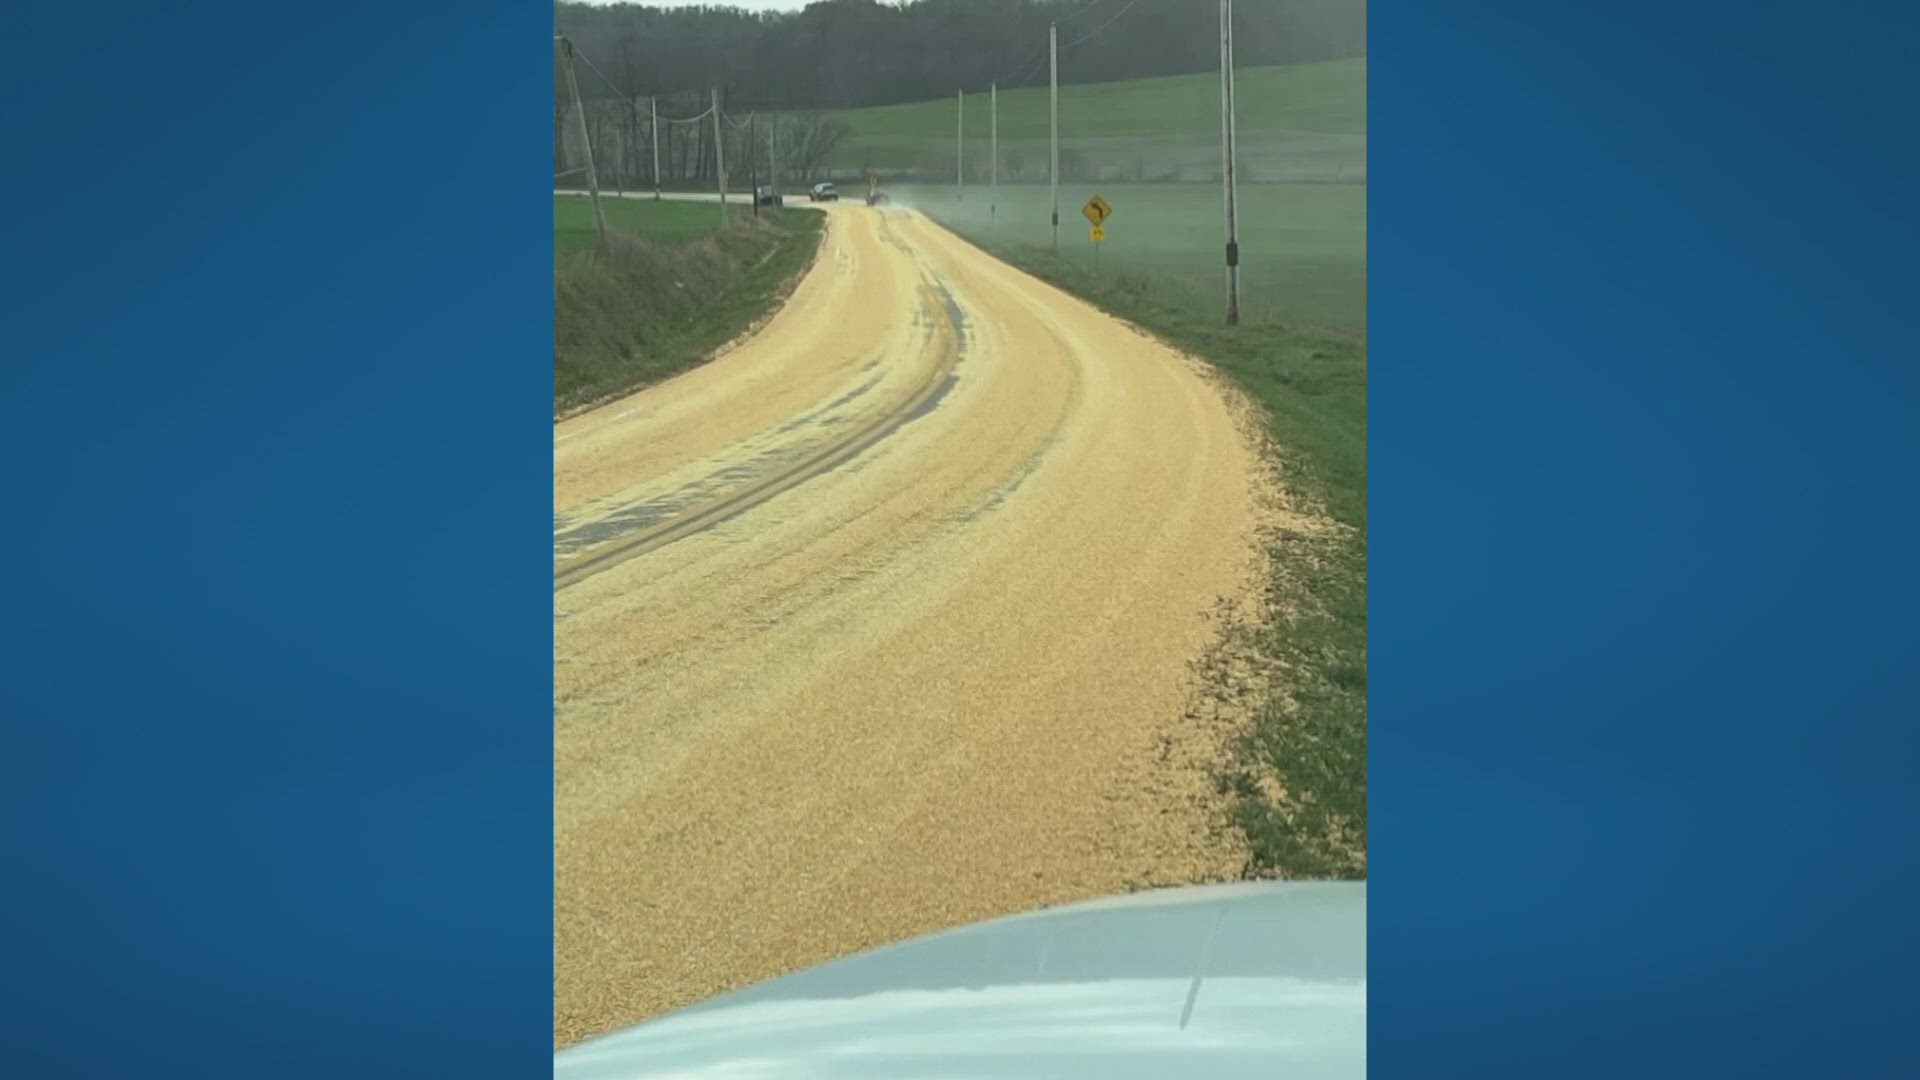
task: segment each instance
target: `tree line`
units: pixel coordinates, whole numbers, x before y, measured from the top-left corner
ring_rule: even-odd
[[[944,97],[957,90],[1046,84],[1047,25],[1059,19],[1060,79],[1064,85],[1212,71],[1219,64],[1218,0],[906,0],[820,0],[795,13],[756,12],[719,5],[667,8],[631,3],[599,5],[562,1],[555,8],[556,31],[569,37],[606,80],[583,71],[579,87],[584,98],[693,94],[704,100],[709,87],[720,87],[730,111],[854,108]],[[1365,55],[1365,0],[1242,0],[1235,9],[1235,62],[1247,66],[1346,58]],[[565,91],[556,77],[556,97]]]
[[[672,189],[710,190],[717,185],[715,139],[721,138],[732,189],[740,190],[752,183],[770,183],[775,168],[784,187],[821,177],[823,161],[846,131],[844,123],[816,111],[724,116],[717,130],[711,115],[695,122],[671,122],[666,118],[698,116],[709,107],[709,95],[683,91],[657,100],[659,185]],[[643,98],[584,100],[585,121],[600,184],[607,188],[643,190],[657,186],[653,171],[656,144],[650,102]],[[579,124],[568,102],[556,102],[555,133],[556,184],[566,187],[585,186]]]

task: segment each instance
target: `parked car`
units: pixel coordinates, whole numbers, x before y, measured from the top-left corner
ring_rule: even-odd
[[[783,206],[783,197],[775,188],[768,186],[762,186],[755,189],[755,201],[757,205],[770,206]]]
[[[828,181],[812,185],[809,198],[813,201],[838,201],[839,195],[836,186]]]

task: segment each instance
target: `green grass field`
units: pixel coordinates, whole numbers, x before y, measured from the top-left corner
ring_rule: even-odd
[[[1366,188],[1357,185],[1249,184],[1238,186],[1243,319],[1284,323],[1344,334],[1364,334],[1366,311]],[[1224,237],[1221,189],[1213,184],[1061,184],[1060,252],[1067,258],[1107,272],[1146,276],[1157,299],[1197,315],[1217,315],[1224,311]],[[888,189],[899,204],[914,206],[971,239],[1049,248],[1049,191],[1045,185],[1002,185],[990,214],[988,189],[969,187],[957,202],[953,186],[903,186]],[[1114,207],[1097,254],[1080,207],[1097,191]]]
[[[1244,319],[1364,338],[1366,318],[1366,59],[1240,69],[1236,73],[1237,183]],[[1059,254],[1092,269],[1096,254],[1079,207],[1097,191],[1115,206],[1097,262],[1104,271],[1144,278],[1154,299],[1196,315],[1223,311],[1224,271],[1218,77],[1200,74],[1060,88],[1061,161]],[[1044,85],[999,94],[999,180],[996,212],[989,216],[988,97],[982,93],[965,98],[968,178],[963,199],[956,199],[955,101],[949,99],[837,112],[849,132],[830,159],[839,178],[859,187],[862,171],[878,174],[897,201],[920,208],[971,239],[1049,249],[1049,93]]]
[[[721,224],[719,207],[699,203],[606,197],[601,200],[609,230],[656,242],[683,243],[714,234]],[[554,230],[556,251],[572,251],[591,246],[595,231],[590,198],[583,196],[554,196]]]
[[[1061,87],[1059,105],[1063,176],[1110,182],[1118,180],[1187,182],[1217,179],[1220,168],[1218,77],[1206,74]],[[1365,182],[1366,64],[1365,58],[1236,70],[1236,129],[1242,178],[1249,182]],[[836,112],[849,131],[826,161],[836,178],[916,172],[923,178],[953,176],[955,168],[955,101],[940,100]],[[1042,72],[1042,85],[999,93],[1000,179],[1045,181],[1050,150],[1049,97]],[[989,176],[989,95],[979,92],[965,96],[965,141],[969,182]]]

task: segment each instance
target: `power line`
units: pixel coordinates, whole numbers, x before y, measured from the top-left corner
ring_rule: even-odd
[[[1071,48],[1086,41],[1109,27],[1136,4],[1139,0],[1131,0],[1105,22],[1098,27],[1086,34],[1063,46],[1063,48]]]
[[[1038,52],[1035,62],[1017,82],[1007,83],[1012,88],[1024,87],[1044,65],[1047,59],[1047,49],[1043,46]]]
[[[575,44],[574,48],[575,56],[597,77],[622,100],[628,100],[635,96],[629,94],[602,73],[582,51]],[[662,122],[673,123],[687,123],[696,122],[703,119],[713,111],[711,105],[708,109],[693,117],[681,119],[666,117],[659,118]],[[556,40],[565,40],[564,36],[556,35]]]
[[[594,74],[623,100],[627,100],[633,96],[629,94],[602,73],[582,51],[575,45],[573,54]],[[694,116],[686,118],[658,117],[662,123],[694,123],[704,119],[714,111],[712,105],[708,109]],[[562,35],[556,35],[556,40],[568,40]],[[736,124],[737,127],[745,124]]]
[[[591,73],[622,99],[633,96],[608,77],[575,45],[575,54]],[[1109,27],[1135,5],[1139,0],[1129,0],[1119,10],[1093,30],[1060,47],[1069,49],[1090,39]],[[1047,50],[1042,48],[1035,60],[1018,80],[994,80],[1015,89],[1025,87],[1046,63]],[[1104,0],[1088,0],[1083,5],[1051,22],[1057,25],[1085,14]],[[705,118],[707,111],[698,116],[685,120],[661,118],[670,123],[695,121]],[[567,40],[564,35],[555,35],[556,40]],[[736,123],[737,128],[745,125]]]
[[[576,47],[576,53],[590,71],[613,91],[617,97],[626,98],[631,96],[604,74],[583,54],[579,53]]]
[[[556,40],[566,40],[573,49],[575,55],[587,68],[591,72],[614,91],[615,95],[624,99],[632,96],[606,76],[593,63],[578,47],[563,35],[556,35]]]
[[[1024,87],[1045,64],[1048,56],[1048,47],[1042,46],[1036,52],[1034,62],[1028,66],[1024,74],[1017,80],[1010,80],[1004,77],[994,82],[1014,88]],[[1101,0],[1089,0],[1066,15],[1050,21],[1054,25],[1077,17],[1103,1]]]
[[[1036,50],[1035,60],[1017,81],[1004,77],[992,81],[998,84],[1007,85],[1011,88],[1017,88],[1025,86],[1047,61],[1047,47],[1043,46]],[[1102,0],[1086,0],[1088,1],[1067,15],[1050,22],[1059,23],[1076,17],[1102,2]]]
[[[1025,87],[1045,65],[1047,60],[1047,50],[1044,46],[1039,49],[1035,61],[1017,81],[1000,80],[1001,85],[1008,85],[1010,90]],[[1095,29],[1070,42],[1061,45],[1061,49],[1067,49],[1086,41],[1104,30],[1126,13],[1138,0],[1129,1]],[[1091,0],[1068,15],[1051,21],[1055,26],[1088,11],[1103,0]]]
[[[696,123],[704,119],[714,111],[712,106],[708,109],[697,115],[689,118],[682,118],[660,117],[661,121],[667,123]]]
[[[1088,1],[1067,15],[1050,21],[1054,23],[1063,23],[1084,13],[1089,9],[1103,1],[1101,0],[1086,0]]]
[[[607,241],[607,226],[603,210],[593,155],[592,139],[578,87],[574,61],[577,57],[577,51],[570,40],[557,37],[563,46],[561,50],[567,88],[571,99],[585,158],[584,167],[595,221],[597,242],[604,251]]]

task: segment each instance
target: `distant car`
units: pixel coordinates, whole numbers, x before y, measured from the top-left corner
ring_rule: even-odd
[[[775,188],[768,186],[762,186],[755,189],[755,201],[757,205],[770,206],[783,206],[783,197]]]
[[[838,201],[839,194],[835,185],[829,182],[815,183],[810,190],[810,200],[815,201]]]
[[[946,1080],[958,1076],[999,1080],[1153,1080],[1171,1076],[1364,1080],[1366,1073],[1366,884],[1362,882],[1255,882],[1146,891],[979,923],[864,953],[735,991],[555,1053],[554,1080],[644,1080],[657,1077],[792,1076],[826,1080]]]

